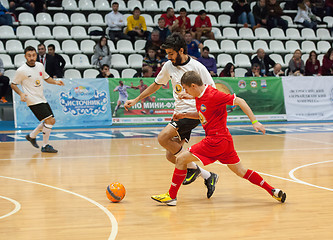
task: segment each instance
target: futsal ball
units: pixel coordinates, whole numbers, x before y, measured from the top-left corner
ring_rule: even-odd
[[[111,184],[107,187],[106,192],[107,198],[111,201],[117,203],[115,202],[120,202],[124,197],[126,193],[125,187],[120,183],[116,182]]]

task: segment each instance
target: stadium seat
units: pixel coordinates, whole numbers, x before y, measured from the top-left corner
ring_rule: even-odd
[[[231,27],[225,27],[224,29],[223,27],[222,33],[223,31],[223,36],[224,36],[228,39],[235,40],[239,40],[242,38],[240,37],[239,36],[235,28]]]
[[[253,48],[255,52],[260,48],[261,48],[267,53],[273,52],[269,49],[269,48],[266,41],[262,40],[255,40],[253,43]]]
[[[134,44],[134,48],[137,53],[145,53],[144,46],[145,48],[146,40],[144,40],[138,39],[140,40],[136,40]]]
[[[297,28],[298,26],[298,25],[294,23],[291,17],[287,15],[283,15],[280,17],[288,22],[288,28]],[[303,26],[299,24],[300,27]]]
[[[44,44],[46,47],[47,49],[48,45],[53,44],[55,47],[55,52],[59,54],[63,53],[63,52],[59,43],[57,40],[46,40],[44,43]]]
[[[0,54],[3,54],[7,52],[5,49],[4,45],[2,41],[0,41]]]
[[[71,23],[76,26],[86,26],[90,25],[87,21],[85,15],[81,13],[73,13],[70,18],[71,19]]]
[[[62,42],[62,51],[66,54],[77,54],[82,52],[79,50],[78,43],[74,40],[66,40]]]
[[[207,1],[206,4],[206,8],[202,8],[205,9],[206,9],[206,11],[211,13],[212,12],[222,12],[222,10],[221,10],[218,2],[216,1]]]
[[[321,65],[323,60],[324,54],[319,54],[318,56],[318,60],[320,61]]]
[[[114,78],[120,78],[120,74],[119,74],[118,70],[114,69],[110,69],[110,74],[111,72],[114,76]]]
[[[219,27],[220,25],[217,21],[215,16],[211,14],[207,14],[207,15],[210,19],[211,23],[213,27]]]
[[[50,28],[47,26],[37,26],[35,29],[35,36],[37,39],[44,40],[53,39],[53,37],[51,33]]]
[[[174,8],[176,12],[179,12],[181,8],[184,8],[188,11],[186,12],[191,12],[191,10],[187,1],[182,0],[179,0],[175,1],[175,8]]]
[[[232,4],[234,4],[230,1],[222,1],[221,3],[221,7],[219,8],[223,11],[221,12],[227,13],[231,13],[235,11],[232,9]]]
[[[318,54],[321,53],[327,53],[328,49],[332,47],[330,43],[327,41],[318,41],[317,44],[317,48]]]
[[[117,52],[125,54],[135,53],[135,49],[134,51],[132,43],[130,40],[122,39],[120,40],[118,40],[116,46],[117,44],[116,50],[117,48]]]
[[[79,9],[75,0],[63,0],[62,2],[62,6],[65,10],[74,11],[79,11]]]
[[[69,69],[65,70],[64,74],[64,78],[69,79],[80,79],[82,78],[81,75],[80,71],[75,69]]]
[[[22,40],[31,39],[35,39],[35,37],[30,26],[18,26],[16,30],[16,35],[18,39]]]
[[[143,7],[145,10],[146,11],[151,11],[156,12],[161,10],[159,8],[156,1],[150,0],[145,0],[143,3]]]
[[[231,55],[223,53],[221,55],[220,53],[217,57],[217,66],[221,67],[225,67],[226,64],[230,62],[233,63],[233,59],[232,59]]]
[[[308,53],[312,51],[313,50],[317,52],[317,50],[314,42],[312,41],[305,40],[307,41],[302,41],[301,45],[301,49],[302,53]]]
[[[308,60],[309,56],[309,54],[307,53],[303,53],[301,57],[301,58],[304,62],[305,65],[307,60]]]
[[[38,40],[32,39],[28,39],[30,40],[26,40],[24,44],[24,48],[29,47],[27,46],[31,46],[34,47],[37,51],[38,46],[40,43],[40,41]]]
[[[38,25],[52,25],[50,26],[54,25],[54,22],[53,22],[50,14],[48,13],[44,13],[44,12],[42,13],[38,13],[36,16],[36,21]]]
[[[238,67],[248,68],[251,67],[251,63],[249,58],[248,55],[239,53],[240,54],[236,54],[234,58],[235,60],[235,66]]]
[[[252,29],[250,28],[243,28],[245,27],[239,29],[239,37],[243,38],[241,39],[249,40],[253,40],[257,39],[254,35]]]
[[[110,6],[109,2],[106,0],[96,0],[95,2],[95,6],[96,10],[101,11],[110,11],[113,9]]]
[[[16,68],[18,68],[22,66],[22,65],[26,63],[26,61],[25,57],[23,53],[19,53],[21,54],[16,54],[14,58],[14,64]]]
[[[92,67],[87,56],[88,55],[82,54],[74,54],[72,58],[72,62],[75,68],[81,69],[90,68]]]
[[[94,46],[96,45],[95,41],[88,39],[86,39],[80,42],[80,50],[85,54],[93,54],[94,52]]]
[[[316,32],[317,37],[317,41],[318,39],[323,40],[328,40],[332,41],[333,39],[333,38],[330,33],[328,29],[322,28],[318,28]]]
[[[286,43],[286,51],[287,49],[290,53],[294,53],[295,50],[300,49],[301,49],[297,41],[293,40],[288,40]]]
[[[0,39],[15,39],[17,38],[14,32],[13,27],[4,25],[5,26],[0,26],[0,30],[1,34],[0,35]]]
[[[71,61],[68,55],[66,54],[60,54],[64,59],[66,63],[65,67],[63,68],[68,69],[74,68],[74,67],[71,63]]]
[[[62,26],[55,26],[53,29],[53,35],[55,38],[56,39],[70,39],[73,38],[69,35],[68,30],[66,27]]]
[[[211,53],[220,53],[222,52],[221,49],[220,49],[218,44],[217,41],[209,39],[208,39],[204,41],[203,45],[208,47]]]
[[[108,40],[107,43],[108,41],[108,45],[111,53],[117,53],[117,51],[113,42],[114,41]]]
[[[191,25],[194,26],[195,22],[195,20],[197,16],[196,14],[188,14],[187,17],[189,17],[191,22]]]
[[[132,54],[130,55],[129,55],[128,59],[128,63],[131,68],[142,68],[142,66],[143,56],[139,54]]]
[[[96,78],[96,77],[99,73],[99,71],[95,69],[86,69],[83,73],[83,78]]]
[[[269,42],[269,48],[271,52],[278,53],[289,53],[289,51],[285,49],[283,42],[279,40],[273,40]]]
[[[303,28],[301,31],[301,35],[303,39],[308,40],[318,40],[319,37],[317,37],[313,29],[309,28]]]
[[[205,7],[202,1],[201,1],[194,0],[190,2],[190,8],[191,12],[197,13],[201,10],[206,8]]]
[[[253,53],[254,51],[250,42],[251,41],[245,40],[239,40],[236,45],[237,46],[237,50],[241,53]]]
[[[78,8],[79,6],[80,10],[87,11],[94,11],[96,10],[94,6],[92,1],[90,0],[81,0],[79,1],[78,2]]]
[[[113,55],[112,56],[112,67],[115,68],[129,68],[129,67],[126,60],[125,56],[121,54],[115,54]]]
[[[118,0],[120,1],[117,0],[117,1],[119,4],[119,11],[128,11],[129,9],[126,5],[125,1],[123,0]],[[119,77],[119,72],[118,75]]]
[[[222,40],[220,44],[221,48],[220,47],[221,52],[228,53],[236,53],[239,51],[236,48],[235,43],[231,40]]]
[[[87,33],[84,27],[82,26],[72,26],[70,31],[72,38],[80,40],[85,39],[89,39],[90,37]]]
[[[162,12],[166,12],[167,8],[170,7],[174,8],[173,3],[171,1],[167,0],[161,0],[159,3],[159,7]]]
[[[13,40],[10,40],[6,41],[5,48],[9,54],[12,54],[23,53],[24,50],[22,45],[21,41],[12,39]]]
[[[267,29],[265,28],[260,27],[262,28],[256,28],[254,32],[255,32],[255,35],[256,39],[269,40],[273,39],[272,38],[269,33]]]
[[[303,39],[300,34],[298,29],[294,28],[288,28],[286,31],[286,35],[289,39],[294,40],[303,40]]]
[[[4,71],[4,75],[8,77],[10,80],[11,82],[14,78],[16,73],[16,70],[12,69]]]
[[[138,0],[129,0],[127,3],[128,9],[131,11],[133,11],[134,8],[137,7],[141,10],[142,13],[144,10],[144,9],[141,2]]]
[[[92,13],[88,15],[88,23],[92,26],[105,26],[107,25],[104,20],[102,16],[98,13]]]
[[[134,69],[129,69],[131,68],[122,70],[121,76],[123,77],[121,78],[133,78],[133,76],[138,72]]]
[[[270,35],[273,39],[278,40],[287,40],[290,38],[286,37],[286,36],[284,32],[281,28],[272,28],[270,31]]]
[[[332,28],[333,26],[333,16],[326,16],[323,18],[323,22],[327,23],[328,28]]]
[[[141,14],[141,17],[142,15],[145,19],[146,25],[149,26],[155,26],[155,22],[154,24],[153,19],[151,15],[147,14]]]
[[[274,61],[276,62],[274,63],[278,63],[281,64],[282,67],[287,67],[287,66],[284,62],[282,56],[279,54],[272,53],[274,54],[270,54],[269,57]]]
[[[216,27],[212,27],[212,31],[214,34],[215,39],[219,40],[220,39],[225,39],[225,37],[223,37],[220,29]]]
[[[7,69],[14,68],[14,66],[11,59],[10,55],[6,54],[0,54],[0,58],[2,59],[4,67],[4,69]]]
[[[55,25],[65,26],[69,26],[73,24],[72,23],[69,19],[68,15],[65,13],[55,13],[53,17]]]
[[[240,67],[236,68],[235,69],[235,77],[244,77],[245,75],[246,72],[247,74],[247,69],[243,68],[238,68]]]
[[[26,25],[33,26],[37,25],[37,24],[34,18],[33,14],[27,12],[23,12],[19,14],[18,19],[20,23],[20,25]]]
[[[287,67],[288,65],[289,67],[289,62],[293,56],[293,53],[288,53],[290,54],[286,54],[284,57],[284,61]]]

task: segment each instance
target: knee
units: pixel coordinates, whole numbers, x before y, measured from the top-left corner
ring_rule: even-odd
[[[50,125],[54,125],[56,121],[54,117],[48,119],[47,120],[46,118],[45,123]]]
[[[186,164],[186,159],[183,155],[182,153],[181,155],[177,156],[176,159],[176,165],[179,165],[177,166],[182,165],[186,165],[187,163]]]
[[[162,132],[160,132],[158,136],[158,141],[161,146],[163,146],[167,143],[168,139],[168,136]]]

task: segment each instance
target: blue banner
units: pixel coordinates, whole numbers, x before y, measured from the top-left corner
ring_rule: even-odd
[[[76,127],[99,126],[108,126],[112,124],[110,101],[108,79],[62,79],[65,85],[66,86],[61,86],[45,83],[44,84],[44,94],[55,116],[56,122],[55,127]],[[15,92],[14,97],[15,123],[16,128],[34,128],[38,124],[38,120],[27,106],[25,102],[21,102],[19,97]]]

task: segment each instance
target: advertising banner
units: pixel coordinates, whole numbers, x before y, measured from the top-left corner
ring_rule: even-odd
[[[66,86],[61,86],[50,84],[44,82],[44,94],[55,116],[56,122],[55,127],[76,127],[99,126],[107,126],[112,124],[109,90],[108,81],[107,79],[62,79]],[[15,124],[16,128],[34,128],[38,124],[38,120],[27,106],[25,102],[21,102],[19,97],[15,92],[13,101],[14,105]],[[22,88],[19,84],[18,87]]]
[[[332,77],[311,77],[313,76],[306,77],[292,76],[283,78],[283,85],[287,118],[288,121],[313,120],[333,120],[333,81]]]

